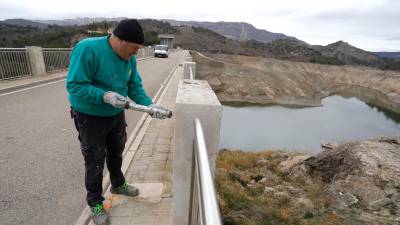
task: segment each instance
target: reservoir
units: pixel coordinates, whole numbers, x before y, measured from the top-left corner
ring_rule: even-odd
[[[400,114],[392,112],[370,104],[365,103],[356,98],[345,98],[338,95],[323,98],[321,107],[291,108],[276,105],[272,106],[240,106],[242,107],[224,105],[223,109],[220,136],[220,149],[251,151],[276,150],[299,151],[311,153],[321,152],[321,141],[338,143],[338,144],[351,141],[367,139],[381,135],[390,136],[400,135]]]

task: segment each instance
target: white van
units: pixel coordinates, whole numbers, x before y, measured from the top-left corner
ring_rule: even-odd
[[[154,53],[154,57],[163,57],[167,58],[168,56],[168,46],[166,45],[156,45],[155,48]]]

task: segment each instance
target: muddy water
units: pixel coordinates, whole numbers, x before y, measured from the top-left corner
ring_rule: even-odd
[[[340,143],[374,137],[381,135],[389,136],[394,135],[400,135],[400,114],[370,103],[365,103],[357,98],[346,98],[336,95],[322,99],[322,107],[294,108],[288,108],[280,106],[245,106],[241,107],[224,105],[223,109],[221,131],[220,148],[239,149],[246,151],[257,151],[269,149],[278,149],[296,151],[304,151],[312,153],[321,151],[320,145],[321,141]]]

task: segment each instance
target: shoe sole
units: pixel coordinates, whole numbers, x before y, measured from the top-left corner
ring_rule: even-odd
[[[112,194],[121,195],[129,197],[135,197],[139,195],[139,191],[134,195],[129,195],[118,193],[116,193],[112,191],[110,191]]]

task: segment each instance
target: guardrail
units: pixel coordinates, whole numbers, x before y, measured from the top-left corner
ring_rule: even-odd
[[[51,72],[68,68],[70,59],[70,54],[72,50],[71,48],[42,48],[42,49],[46,71],[47,72]]]
[[[32,75],[32,72],[29,61],[29,56],[26,48],[0,48],[0,80],[10,79],[14,78],[18,78]]]
[[[207,153],[203,130],[200,120],[197,117],[194,122],[195,124],[195,133],[193,155],[191,190],[189,210],[190,214],[189,221],[189,225],[221,225],[222,223],[213,180]]]

